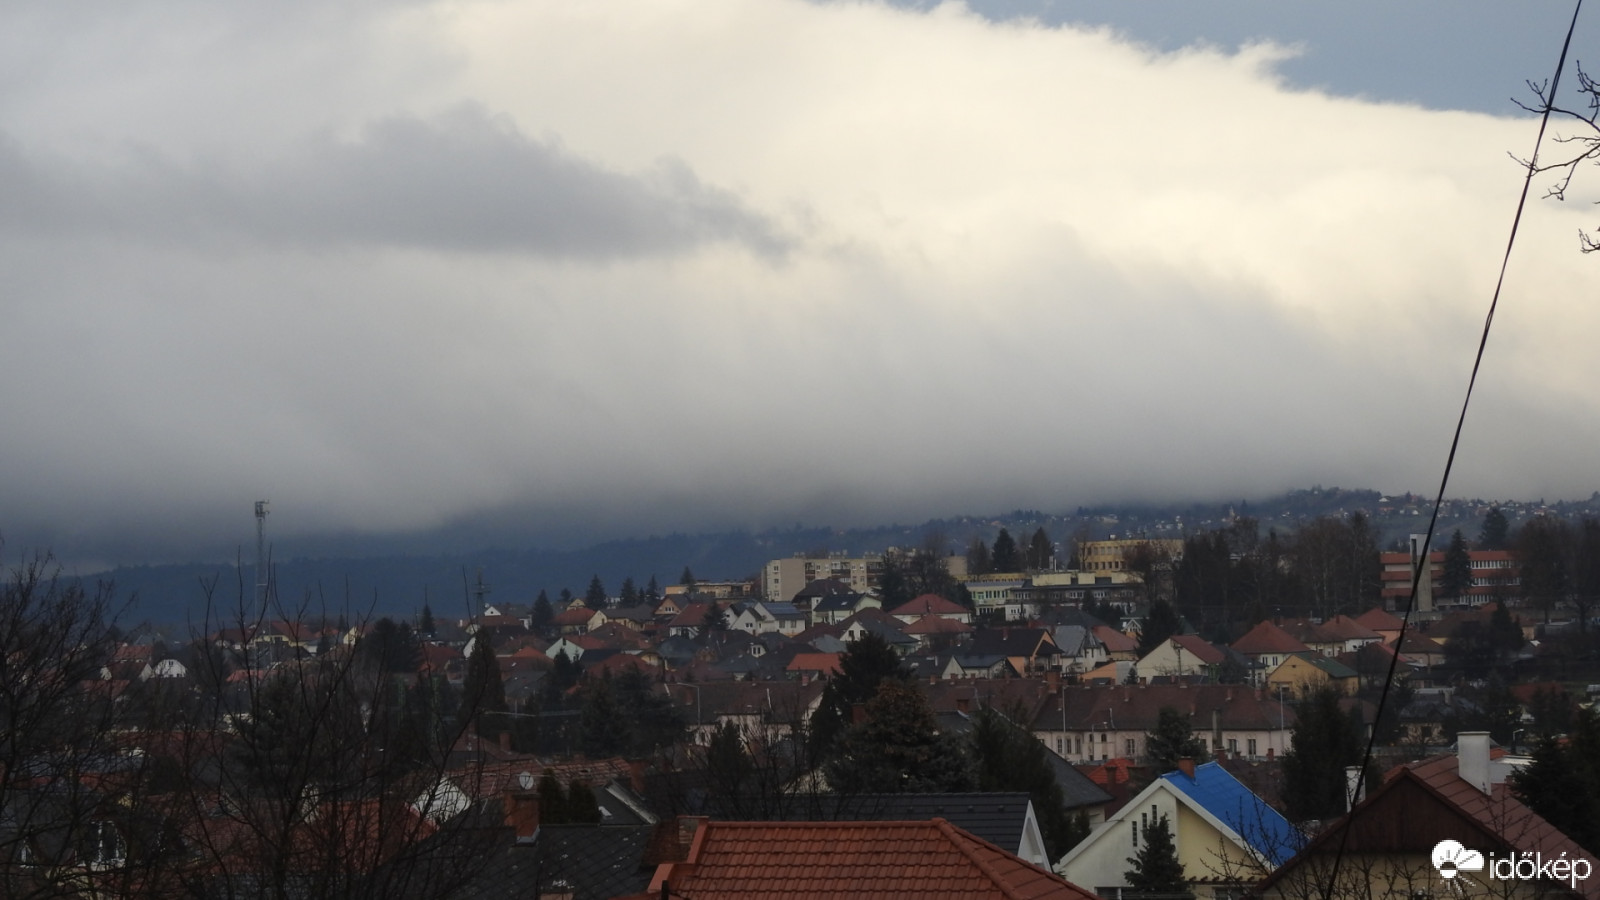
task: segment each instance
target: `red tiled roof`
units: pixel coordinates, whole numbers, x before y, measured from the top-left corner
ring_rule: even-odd
[[[593,617],[595,611],[585,607],[569,608],[552,618],[552,624],[558,626],[575,626],[587,624]]]
[[[1323,623],[1323,630],[1336,637],[1345,640],[1362,640],[1375,641],[1380,639],[1381,635],[1374,629],[1346,615],[1341,614]]]
[[[975,630],[972,626],[954,619],[945,618],[934,613],[930,613],[905,626],[903,630],[905,634],[913,636],[927,634],[953,634],[970,633]]]
[[[649,888],[649,897],[661,896],[664,882],[672,894],[702,900],[726,900],[750,898],[890,897],[941,898],[988,898],[1094,900],[1094,894],[937,818],[920,822],[705,822],[697,830],[686,861],[659,865]]]
[[[927,593],[919,596],[892,610],[891,614],[897,616],[911,615],[920,616],[930,614],[938,615],[951,614],[963,614],[969,612],[965,608],[941,596],[931,593]]]
[[[1106,625],[1092,626],[1092,632],[1101,642],[1109,653],[1136,651],[1138,647],[1138,642],[1124,633]]]
[[[1272,623],[1264,620],[1232,644],[1232,649],[1244,655],[1257,655],[1267,653],[1288,653],[1310,651],[1306,645]]]
[[[796,654],[786,667],[786,671],[799,672],[806,671],[836,674],[840,671],[839,664],[840,653],[819,653],[803,652]]]
[[[1173,635],[1170,640],[1185,651],[1189,653],[1202,663],[1210,665],[1220,664],[1226,659],[1225,654],[1214,646],[1197,635]]]

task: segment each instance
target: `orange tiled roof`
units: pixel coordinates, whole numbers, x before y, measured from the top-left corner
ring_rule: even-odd
[[[1231,645],[1233,650],[1246,655],[1256,655],[1264,653],[1280,653],[1304,652],[1310,650],[1306,645],[1269,621],[1263,620]]]
[[[659,865],[648,893],[660,897],[664,881],[672,894],[707,900],[756,897],[777,898],[854,897],[986,898],[1094,900],[1094,894],[937,818],[918,822],[706,822],[697,830],[686,861]]]
[[[931,593],[925,593],[892,610],[891,614],[896,616],[909,615],[921,616],[929,614],[940,615],[969,613],[967,609],[941,596]]]

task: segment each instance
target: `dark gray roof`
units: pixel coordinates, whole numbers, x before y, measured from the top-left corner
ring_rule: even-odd
[[[1020,846],[1030,800],[1027,792],[975,792],[944,794],[868,794],[837,798],[835,802],[822,802],[822,815],[805,817],[837,821],[923,821],[938,817],[974,835],[1013,852]]]
[[[537,896],[540,890],[547,895],[559,889],[570,890],[577,900],[599,900],[644,892],[654,869],[643,864],[654,826],[542,825],[534,842],[516,842],[507,828],[499,831],[500,848],[489,856],[467,884],[449,895],[457,900]]]

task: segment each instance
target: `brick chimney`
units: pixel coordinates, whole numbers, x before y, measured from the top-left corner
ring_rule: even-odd
[[[516,840],[519,844],[530,841],[538,834],[540,819],[539,797],[535,791],[518,788],[508,788],[503,797],[504,815],[504,824],[514,830]]]
[[[1195,760],[1191,757],[1183,757],[1178,760],[1178,769],[1192,780],[1195,778]]]

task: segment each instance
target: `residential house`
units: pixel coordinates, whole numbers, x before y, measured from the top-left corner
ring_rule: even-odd
[[[1013,668],[1020,673],[1032,673],[1059,669],[1060,650],[1052,641],[1050,631],[1042,628],[1008,627],[978,629],[973,635],[966,648],[969,653],[975,655],[999,654],[1008,658]]]
[[[850,592],[832,593],[817,599],[810,607],[809,620],[813,625],[820,624],[835,625],[841,623],[857,612],[867,609],[881,609],[881,601],[875,596]],[[796,608],[803,608],[797,599]]]
[[[1266,673],[1277,667],[1291,654],[1311,650],[1305,644],[1271,622],[1264,620],[1231,644],[1232,649],[1250,660],[1252,667],[1251,680],[1259,684]]]
[[[1186,678],[1215,681],[1226,657],[1223,652],[1197,635],[1174,635],[1161,643],[1137,661],[1135,669],[1140,680],[1148,682],[1153,678],[1164,677],[1169,679]]]
[[[580,604],[563,611],[554,616],[550,624],[563,635],[580,635],[599,628],[609,620],[605,612],[601,610],[593,610]]]
[[[947,647],[975,631],[974,627],[954,619],[929,614],[905,626],[904,633],[917,640],[923,649]]]
[[[1257,895],[1274,900],[1306,900],[1329,895],[1360,900],[1396,897],[1474,897],[1529,898],[1556,896],[1600,897],[1600,878],[1558,881],[1548,877],[1549,868],[1526,867],[1531,876],[1506,879],[1487,866],[1477,870],[1451,868],[1449,878],[1441,870],[1440,847],[1445,841],[1448,861],[1460,863],[1468,850],[1476,853],[1479,862],[1538,856],[1544,860],[1567,859],[1567,872],[1577,860],[1586,863],[1588,872],[1600,872],[1600,861],[1518,800],[1505,781],[1520,760],[1494,757],[1487,732],[1461,732],[1456,754],[1436,756],[1390,770],[1381,784],[1347,814],[1319,832],[1298,854],[1270,873],[1258,884]],[[1337,857],[1343,857],[1335,877],[1334,868]]]
[[[847,644],[857,641],[869,633],[876,634],[900,654],[904,655],[914,651],[919,643],[916,639],[905,634],[901,622],[880,609],[867,609],[857,613],[840,623],[843,627],[842,637]]]
[[[1061,624],[1051,627],[1051,639],[1060,652],[1061,668],[1064,674],[1081,675],[1102,665],[1110,659],[1103,643],[1094,635],[1091,624]]]
[[[1279,813],[1254,794],[1217,762],[1198,765],[1187,759],[1181,768],[1160,776],[1063,857],[1055,869],[1070,881],[1089,885],[1100,896],[1116,897],[1127,884],[1128,858],[1137,853],[1150,828],[1165,819],[1186,878],[1198,900],[1230,900],[1240,895],[1262,873],[1289,859],[1304,841],[1298,831]]]
[[[793,604],[752,600],[733,604],[723,615],[730,629],[752,634],[778,633],[786,635],[798,634],[808,626],[807,618]]]
[[[1303,698],[1326,686],[1332,686],[1343,696],[1354,696],[1360,688],[1360,678],[1356,670],[1342,663],[1315,652],[1290,653],[1286,659],[1266,675],[1265,683],[1270,694],[1285,689],[1290,697]]]
[[[1092,635],[1104,646],[1107,660],[1132,662],[1138,659],[1138,641],[1125,633],[1110,626],[1104,624],[1092,626]]]

